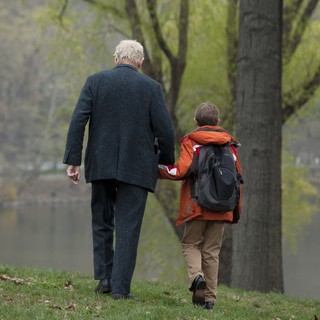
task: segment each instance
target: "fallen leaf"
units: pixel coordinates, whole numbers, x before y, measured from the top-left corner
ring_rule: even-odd
[[[60,306],[56,305],[53,304],[53,305],[48,306],[51,308],[54,309],[62,310],[62,308]]]
[[[14,284],[19,285],[23,284],[25,281],[22,279],[14,278],[11,280]]]
[[[26,282],[27,281],[22,279],[11,277],[10,276],[3,274],[5,275],[0,275],[0,280],[5,281],[10,281],[17,285],[18,285],[22,284]]]
[[[4,295],[4,300],[7,302],[12,302],[13,300],[14,299],[10,296],[6,295]]]
[[[72,285],[72,283],[69,279],[65,284],[65,289],[70,290],[68,291],[73,291],[74,289]]]
[[[65,310],[71,311],[75,311],[75,309],[76,305],[72,303],[69,304],[69,305],[65,307]]]

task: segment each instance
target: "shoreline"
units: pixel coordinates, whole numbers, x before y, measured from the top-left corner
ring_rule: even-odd
[[[0,207],[18,207],[24,205],[49,205],[47,204],[57,205],[70,203],[71,204],[80,203],[90,201],[91,191],[91,184],[86,184],[83,179],[76,187],[65,175],[59,174],[40,175],[34,182],[25,187],[19,196],[11,200],[0,200]]]

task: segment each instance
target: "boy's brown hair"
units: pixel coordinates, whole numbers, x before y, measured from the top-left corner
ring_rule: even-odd
[[[203,102],[205,103],[202,103],[196,107],[195,115],[195,119],[197,123],[198,126],[203,126],[207,125],[216,126],[219,122],[219,110],[217,106],[212,103],[208,102]]]

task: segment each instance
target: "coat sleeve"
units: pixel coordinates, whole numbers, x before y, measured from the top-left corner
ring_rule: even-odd
[[[81,165],[82,157],[83,141],[85,129],[87,123],[89,119],[91,114],[92,102],[92,93],[91,78],[89,77],[83,87],[80,95],[72,115],[69,127],[63,163],[71,165]]]
[[[154,82],[152,99],[150,111],[151,122],[152,124],[154,135],[157,139],[158,144],[160,153],[159,158],[159,163],[173,165],[175,160],[174,155],[175,132],[164,98],[161,86],[158,82]]]
[[[192,167],[195,153],[191,144],[187,142],[182,142],[181,146],[181,150],[178,162],[173,165],[159,165],[158,167],[159,173],[159,177],[164,179],[175,180],[183,180],[188,178],[193,172]]]

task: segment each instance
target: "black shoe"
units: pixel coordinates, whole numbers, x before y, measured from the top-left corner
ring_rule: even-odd
[[[100,293],[104,294],[107,293],[111,293],[112,289],[111,284],[111,279],[109,278],[104,279],[100,280],[95,290],[96,293]]]
[[[131,294],[120,294],[114,293],[112,296],[113,299],[115,300],[128,299],[136,301],[140,300],[139,299],[130,293]]]
[[[206,283],[204,278],[200,275],[198,275],[193,282],[191,288],[193,292],[192,300],[193,304],[203,305],[205,304],[205,300],[204,291],[206,288]]]
[[[214,305],[214,303],[210,301],[206,301],[203,307],[204,309],[208,310],[212,310]]]

